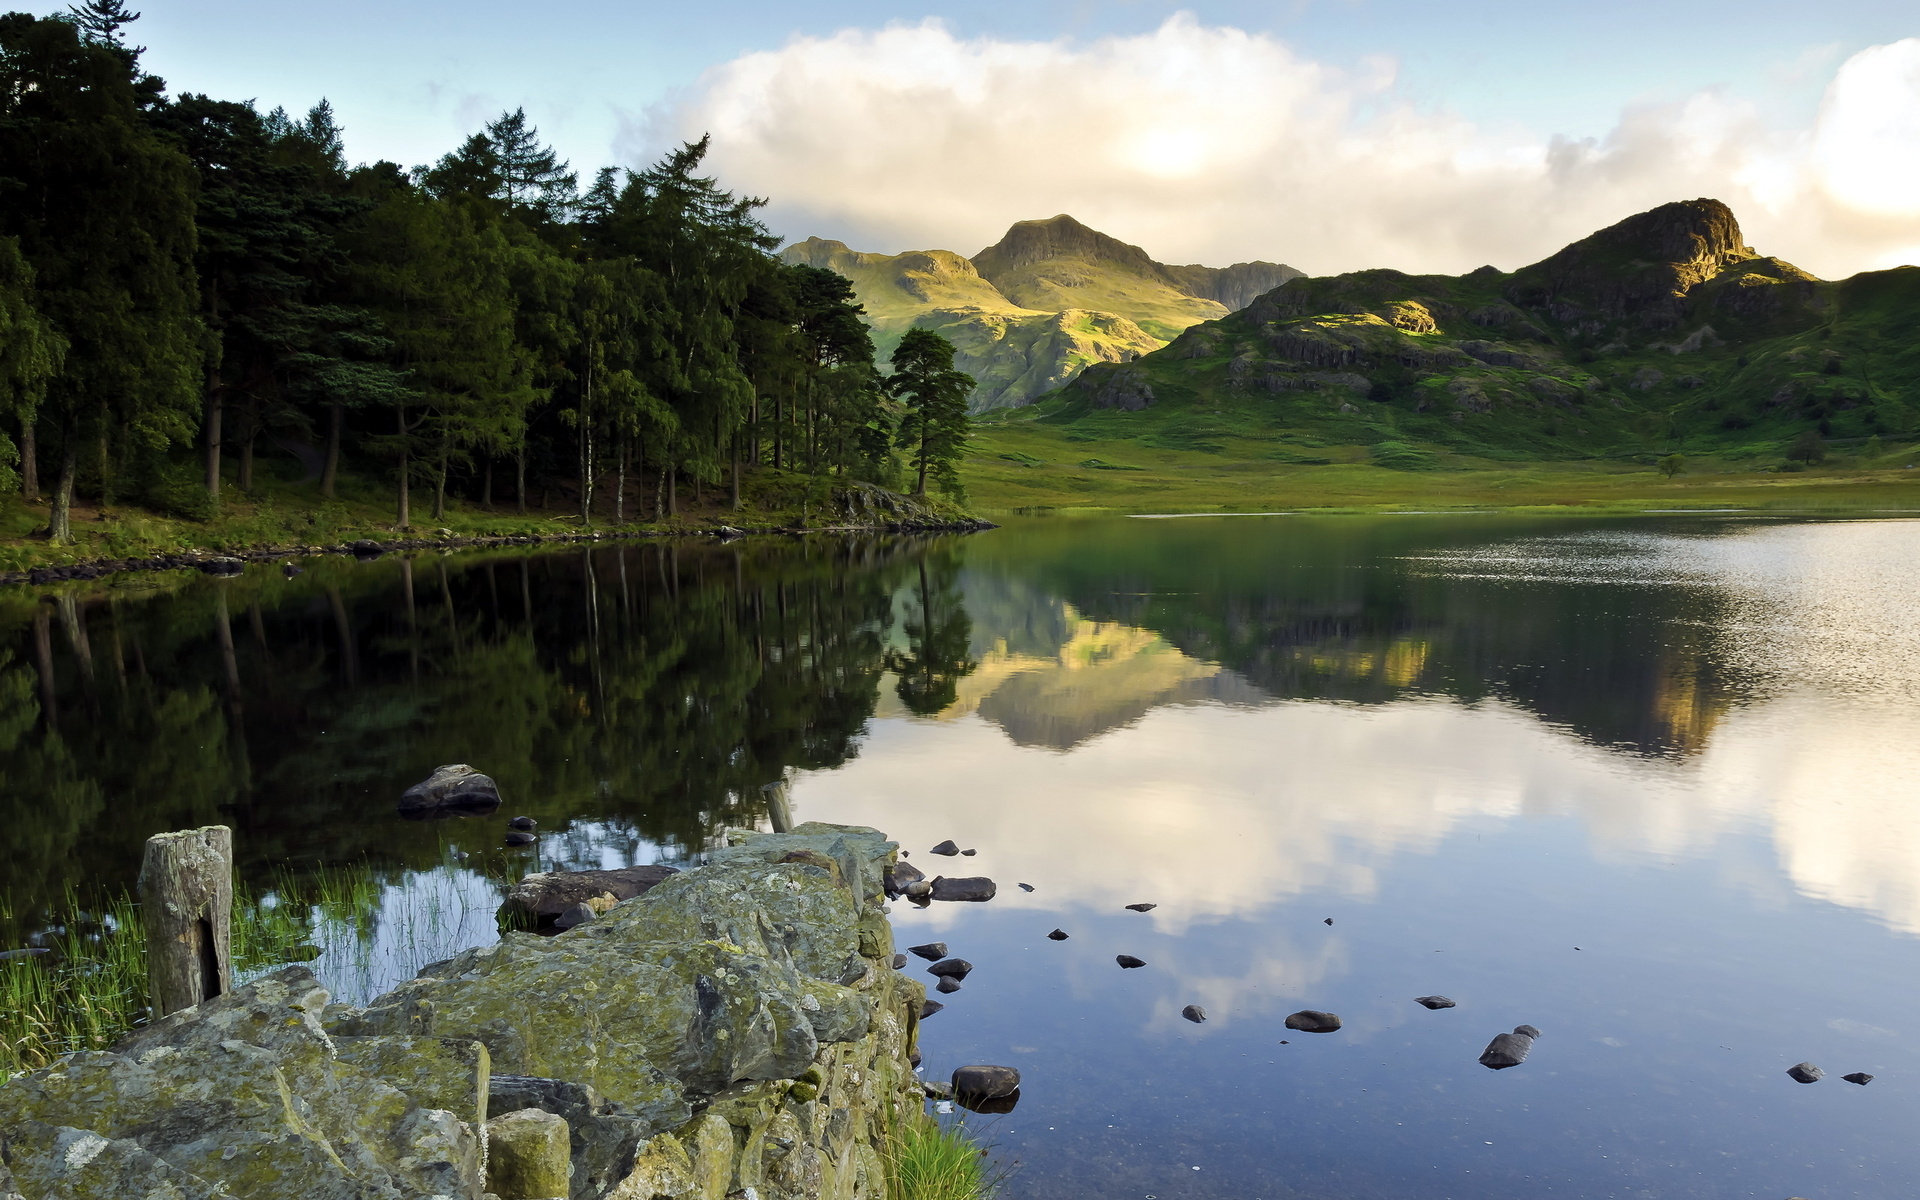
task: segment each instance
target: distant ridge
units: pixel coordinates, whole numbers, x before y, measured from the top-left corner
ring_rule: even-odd
[[[975,411],[1022,405],[1069,382],[1090,363],[1127,362],[1156,349],[1192,325],[1220,317],[1301,272],[1285,265],[1257,262],[1222,268],[1162,265],[1139,248],[1092,229],[1064,213],[1051,219],[1017,222],[1001,240],[970,259],[946,250],[910,251],[896,256],[861,252],[835,240],[810,237],[783,250],[783,261],[833,270],[849,278],[867,312],[881,352],[887,355],[909,327],[932,328],[956,344],[956,364],[979,381],[972,400]]]

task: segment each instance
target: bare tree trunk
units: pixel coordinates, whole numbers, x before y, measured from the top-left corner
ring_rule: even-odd
[[[407,432],[404,406],[396,406],[397,430],[400,439],[397,506],[398,528],[403,531],[410,530],[410,493],[409,482],[410,463],[405,441]]]
[[[49,730],[57,724],[57,680],[52,656],[51,615],[44,604],[36,607],[33,618],[35,655],[40,687],[42,715]]]
[[[628,451],[623,439],[620,445],[617,458],[616,486],[614,496],[614,521],[617,526],[624,523],[624,493],[627,471]]]
[[[667,472],[663,467],[656,476],[656,483],[654,499],[654,519],[657,523],[665,518],[665,490],[667,478]]]
[[[436,466],[435,487],[432,515],[436,522],[445,520],[445,493],[449,462],[449,451],[443,441],[439,458]]]
[[[232,832],[227,826],[210,826],[195,830],[156,835],[147,840],[138,886],[146,932],[150,1001],[156,1019],[218,997],[232,989],[230,926],[232,902]]]
[[[732,444],[733,450],[731,465],[730,506],[732,510],[739,511],[742,507],[740,483],[741,479],[741,471],[740,440],[737,434]]]
[[[30,503],[36,503],[41,499],[38,464],[37,441],[37,420],[30,416],[22,419],[20,448],[21,458],[22,496]]]
[[[254,451],[258,428],[249,422],[242,438],[237,473],[237,486],[241,491],[250,493],[253,489]]]
[[[489,455],[484,459],[481,493],[481,501],[483,508],[491,511],[493,506],[492,501],[493,479],[493,457]]]
[[[70,516],[77,462],[76,449],[73,438],[69,436],[63,451],[52,504],[48,529],[49,539],[53,544],[68,544],[72,540]]]
[[[667,479],[667,512],[669,516],[678,516],[677,487],[677,479],[678,471],[672,468],[668,468]]]
[[[525,454],[524,446],[516,453],[516,506],[518,514],[526,515],[527,511],[525,465]]]
[[[224,411],[224,397],[217,364],[209,367],[204,423],[204,486],[210,498],[217,504],[220,498],[222,461],[222,435]]]
[[[329,405],[329,423],[325,459],[320,486],[322,496],[331,499],[335,494],[341,445],[344,413],[342,404]]]
[[[111,501],[110,481],[111,477],[109,435],[111,429],[108,406],[104,400],[99,404],[100,430],[97,442],[99,481],[99,504],[104,509]]]

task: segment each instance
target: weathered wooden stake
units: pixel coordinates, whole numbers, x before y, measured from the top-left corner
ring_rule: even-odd
[[[146,934],[152,1014],[156,1019],[224,994],[232,988],[230,925],[232,901],[232,832],[227,826],[211,826],[198,829],[155,835],[147,840],[138,885]]]

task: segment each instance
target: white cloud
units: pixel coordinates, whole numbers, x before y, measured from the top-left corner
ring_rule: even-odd
[[[871,249],[950,248],[969,254],[996,239],[1011,221],[1065,211],[1171,261],[1283,260],[1319,273],[1386,264],[1414,271],[1464,271],[1487,261],[1510,269],[1629,214],[1669,200],[1715,195],[1736,208],[1753,244],[1829,277],[1914,259],[1920,216],[1920,38],[1867,49],[1840,64],[1813,128],[1769,127],[1756,104],[1716,90],[1626,111],[1604,139],[1544,138],[1518,129],[1488,129],[1399,94],[1392,62],[1374,59],[1351,71],[1303,58],[1279,40],[1177,16],[1150,33],[1085,42],[961,39],[937,21],[803,38],[720,65],[623,148],[640,159],[668,138],[714,134],[712,164],[731,187],[772,197],[771,220],[785,235],[838,234]]]

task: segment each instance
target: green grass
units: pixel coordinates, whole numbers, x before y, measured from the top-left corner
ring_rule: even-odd
[[[1002,419],[977,425],[961,475],[974,506],[988,516],[1028,509],[1142,511],[1374,510],[1412,508],[1486,509],[1507,508],[1637,511],[1650,508],[1742,508],[1769,511],[1920,510],[1920,470],[1905,470],[1906,462],[1920,463],[1920,446],[1882,445],[1871,458],[1832,453],[1825,463],[1800,471],[1781,471],[1779,456],[1688,455],[1686,472],[1668,481],[1656,468],[1656,458],[1505,462],[1424,445],[1405,457],[1380,444],[1326,444],[1305,434],[1267,433],[1254,436],[1229,424],[1218,436],[1221,452],[1177,448],[1162,439],[1091,434],[1082,423],[1064,426],[1041,420]],[[1087,465],[1090,460],[1126,463],[1135,470],[1118,471]]]
[[[888,1196],[894,1200],[986,1200],[998,1191],[999,1177],[987,1169],[987,1148],[978,1143],[962,1123],[943,1125],[926,1116],[908,1122],[895,1131],[887,1153]]]

